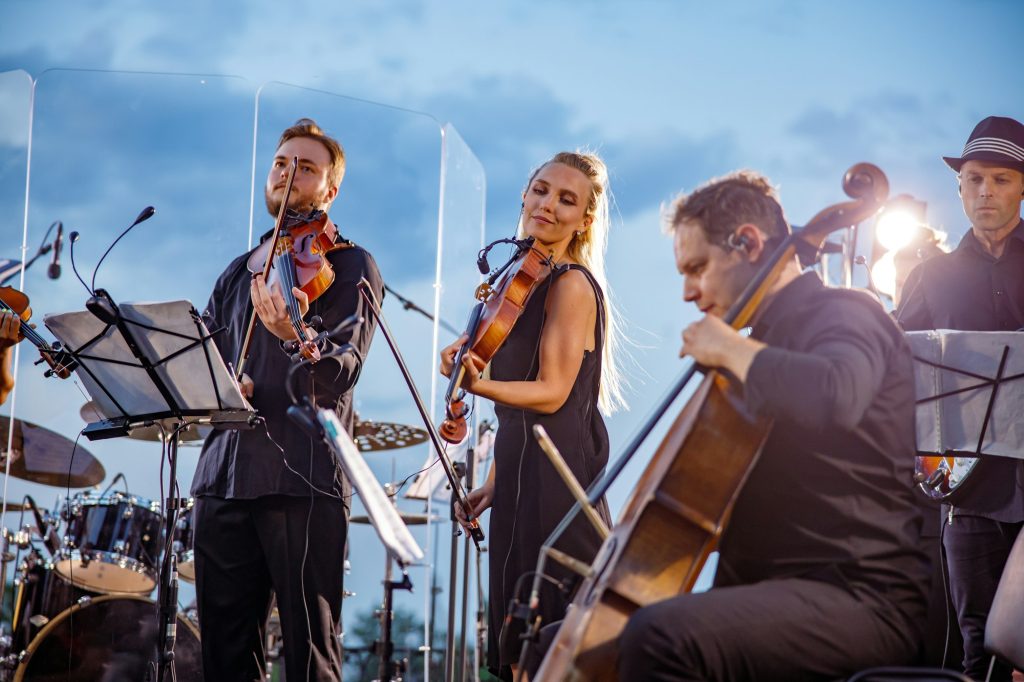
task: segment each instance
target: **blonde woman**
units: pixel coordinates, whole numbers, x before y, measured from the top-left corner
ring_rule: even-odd
[[[600,410],[610,413],[621,401],[613,354],[616,338],[604,274],[604,260],[609,222],[608,176],[604,163],[592,153],[561,152],[539,167],[531,176],[524,192],[519,236],[535,238],[534,247],[551,256],[556,266],[550,276],[538,286],[505,343],[492,360],[488,379],[478,376],[468,355],[464,359],[468,371],[462,385],[470,393],[494,401],[498,424],[494,448],[494,463],[486,482],[467,497],[476,515],[491,507],[489,534],[489,629],[488,666],[508,680],[521,649],[522,622],[504,622],[510,599],[526,600],[531,580],[519,578],[534,570],[541,545],[574,503],[572,497],[532,436],[532,426],[539,423],[546,429],[584,489],[599,475],[608,460],[608,438]],[[600,546],[599,537],[581,516],[573,523],[556,546],[574,556],[589,560]],[[543,623],[561,619],[569,602],[569,593],[546,581],[541,596],[540,610]],[[441,352],[441,372],[448,377],[464,336]],[[559,580],[571,580],[571,575],[550,564],[548,572]],[[602,515],[608,520],[607,505],[601,500]]]

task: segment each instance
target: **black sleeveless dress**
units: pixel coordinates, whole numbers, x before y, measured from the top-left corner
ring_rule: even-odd
[[[541,546],[575,501],[533,436],[533,424],[542,424],[582,486],[586,489],[607,465],[609,447],[606,428],[597,406],[601,372],[605,314],[600,286],[583,266],[572,265],[558,269],[537,287],[501,349],[491,358],[491,379],[505,381],[534,380],[538,373],[541,334],[545,321],[545,303],[553,280],[571,269],[582,271],[594,288],[598,312],[595,333],[595,350],[586,352],[568,399],[558,411],[550,415],[499,405],[495,406],[498,425],[494,446],[495,488],[489,528],[489,640],[487,663],[494,672],[510,673],[505,666],[517,663],[521,648],[522,621],[504,622],[510,601],[515,597],[527,603],[533,576],[520,577],[535,570]],[[600,538],[582,514],[577,516],[555,547],[573,556],[589,562],[600,548]],[[562,619],[571,597],[546,581],[540,593],[541,625]],[[574,575],[553,561],[548,561],[545,573],[574,586]],[[610,523],[606,502],[602,499],[599,509],[606,522]]]

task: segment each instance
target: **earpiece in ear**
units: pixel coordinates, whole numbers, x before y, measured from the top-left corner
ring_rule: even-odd
[[[746,235],[738,235],[735,233],[731,233],[727,239],[727,246],[734,251],[742,251],[746,253],[749,253],[751,246],[749,239]]]

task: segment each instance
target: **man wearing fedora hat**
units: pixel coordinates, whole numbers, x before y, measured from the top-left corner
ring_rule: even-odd
[[[975,126],[960,157],[942,157],[957,174],[962,205],[972,226],[952,253],[935,256],[910,273],[896,317],[906,331],[944,329],[975,331],[1015,331],[1024,329],[1024,223],[1021,219],[1021,205],[1024,198],[1024,125],[1012,118],[988,117]],[[984,627],[1006,559],[1024,521],[1024,461],[1008,458],[984,457],[950,504],[943,506],[943,543],[947,560],[950,591],[964,643],[964,673],[984,680],[990,662],[984,651]],[[997,661],[990,680],[1010,680],[1011,669]]]

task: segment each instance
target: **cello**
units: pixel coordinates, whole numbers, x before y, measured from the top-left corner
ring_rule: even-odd
[[[592,485],[587,495],[592,504],[599,500],[666,411],[699,371],[704,371],[704,377],[662,440],[631,494],[618,523],[603,544],[580,587],[537,673],[536,680],[615,680],[618,659],[617,640],[632,614],[641,608],[690,591],[728,523],[729,516],[771,430],[771,420],[751,415],[728,378],[716,370],[702,370],[691,364],[609,471]],[[888,181],[880,169],[866,162],[851,167],[844,176],[843,189],[852,200],[822,209],[805,227],[787,237],[766,262],[723,319],[737,330],[747,326],[787,263],[797,254],[816,253],[830,232],[853,225],[876,213],[888,195]]]

